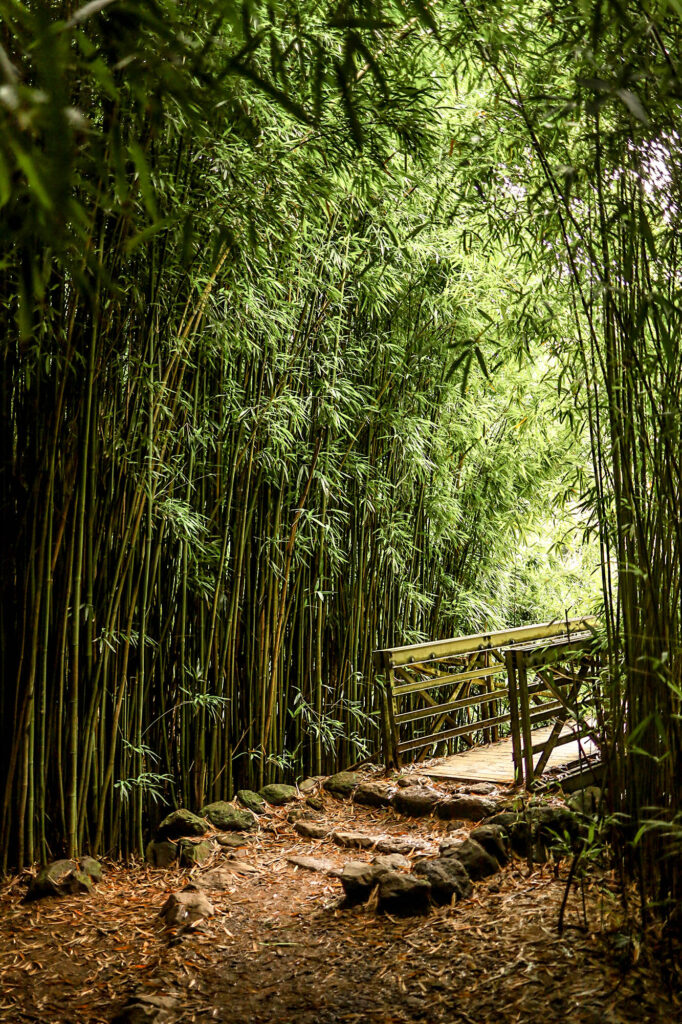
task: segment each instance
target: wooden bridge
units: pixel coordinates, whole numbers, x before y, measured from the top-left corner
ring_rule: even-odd
[[[414,761],[431,759],[422,774],[445,779],[522,784],[532,789],[546,772],[585,758],[594,760],[599,751],[584,702],[598,684],[598,656],[594,638],[597,619],[584,617],[375,651],[374,660],[376,679],[383,690],[383,736],[385,763],[399,767],[408,753]]]

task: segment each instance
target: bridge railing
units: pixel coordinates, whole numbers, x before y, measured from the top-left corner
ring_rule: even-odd
[[[449,754],[462,744],[469,746],[495,741],[508,723],[512,735],[517,778],[523,775],[533,743],[531,732],[539,722],[563,716],[565,709],[560,699],[561,687],[553,694],[548,684],[533,683],[521,678],[517,662],[509,659],[509,652],[517,648],[531,651],[591,636],[597,623],[593,617],[582,617],[380,650],[374,653],[375,676],[383,691],[383,733],[384,755],[387,764],[398,766],[409,751],[417,761],[437,752]],[[531,710],[531,697],[537,704]],[[543,701],[536,694],[551,698]]]

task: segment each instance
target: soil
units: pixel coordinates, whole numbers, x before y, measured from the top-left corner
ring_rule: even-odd
[[[157,869],[138,864],[104,863],[105,876],[92,893],[22,903],[28,877],[10,878],[0,892],[0,1022],[55,1024],[111,1024],[133,994],[167,996],[171,1009],[153,1020],[244,1024],[406,1024],[413,1021],[428,1024],[544,1024],[548,1020],[581,1024],[617,1024],[682,1020],[682,999],[674,959],[641,947],[625,924],[618,895],[608,873],[575,882],[571,887],[561,936],[556,928],[570,864],[530,868],[517,859],[495,876],[474,886],[474,896],[453,906],[434,908],[424,915],[400,918],[377,911],[376,902],[345,909],[340,883],[333,877],[292,865],[286,858],[298,854],[326,859],[339,867],[351,860],[371,860],[372,851],[340,849],[331,839],[309,840],[296,834],[283,807],[271,810],[258,833],[244,838],[243,859],[225,861],[232,851],[221,851],[199,870]],[[435,852],[449,825],[433,818],[405,819],[391,810],[362,807],[326,795],[320,819],[330,826],[375,837],[419,835]],[[215,916],[189,927],[166,928],[158,914],[169,894],[181,890],[198,872],[227,863],[235,870],[229,889],[206,893],[216,909]]]

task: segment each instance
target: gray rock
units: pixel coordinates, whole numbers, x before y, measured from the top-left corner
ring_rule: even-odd
[[[204,864],[210,858],[212,851],[211,844],[207,841],[201,841],[196,843],[186,839],[178,841],[178,849],[181,865],[187,867],[191,867]]]
[[[440,848],[442,858],[454,857],[461,862],[472,881],[477,881],[499,872],[499,862],[474,840],[468,839],[461,841],[445,841]]]
[[[287,861],[293,865],[308,870],[315,872],[329,873],[336,869],[335,864],[330,860],[323,858],[316,858],[303,855],[295,855],[287,857]]]
[[[299,783],[298,786],[299,792],[303,795],[308,795],[314,792],[318,785],[318,780],[313,778],[306,778]]]
[[[494,814],[496,808],[495,803],[484,796],[470,795],[456,795],[448,797],[439,804],[437,810],[438,816],[444,820],[461,819],[472,821],[480,821]]]
[[[425,878],[389,870],[383,873],[379,880],[379,907],[393,913],[415,913],[422,912],[427,908],[431,889],[430,882]]]
[[[222,848],[235,848],[243,846],[247,840],[246,837],[233,833],[216,834],[215,839]]]
[[[519,820],[519,813],[512,811],[501,811],[483,820],[483,824],[488,825],[498,825],[508,830],[510,828]]]
[[[310,809],[299,806],[295,806],[288,811],[286,816],[289,823],[293,823],[299,821],[314,821],[319,819],[319,815]]]
[[[374,841],[373,837],[358,832],[344,831],[339,830],[332,832],[332,840],[341,847],[350,848],[368,849],[374,845]]]
[[[174,864],[177,858],[178,854],[177,844],[170,840],[154,840],[149,842],[146,848],[145,855],[147,862],[158,868],[167,868]]]
[[[347,902],[353,904],[366,901],[379,881],[386,873],[384,868],[358,861],[350,861],[341,870],[332,872],[333,876],[339,879],[343,887]]]
[[[579,828],[574,814],[565,807],[549,805],[536,805],[527,807],[526,816],[539,837],[551,841],[558,837],[567,836],[571,839],[578,834]]]
[[[102,880],[103,872],[102,866],[99,861],[94,858],[87,856],[80,858],[80,867],[82,871],[92,879],[92,881],[96,883]]]
[[[318,839],[322,839],[326,838],[329,832],[328,826],[322,823],[305,821],[298,821],[293,826],[295,831],[304,838]]]
[[[381,868],[394,871],[404,869],[409,869],[411,865],[409,860],[404,855],[394,853],[380,855],[373,858],[372,864]]]
[[[507,865],[508,857],[508,853],[509,841],[506,832],[500,825],[490,824],[486,824],[473,829],[470,834],[469,838],[479,844],[488,853],[496,859],[501,866]]]
[[[208,819],[214,827],[226,832],[233,831],[248,831],[257,828],[257,822],[252,812],[247,810],[239,810],[226,801],[218,801],[202,807],[201,814]]]
[[[72,860],[58,860],[43,867],[32,881],[24,898],[28,902],[48,896],[62,896],[90,892],[93,886],[92,878],[81,870],[77,862]]]
[[[244,808],[252,812],[259,815],[264,813],[267,809],[264,801],[259,794],[251,790],[245,789],[237,790],[237,798]]]
[[[170,895],[164,904],[159,914],[168,926],[187,924],[191,924],[198,920],[211,917],[215,914],[215,909],[204,894],[195,890],[184,890],[184,891]]]
[[[588,816],[594,815],[599,811],[602,800],[602,790],[596,786],[588,786],[572,794],[568,801],[568,806],[573,812]]]
[[[439,903],[450,903],[454,896],[456,900],[467,898],[473,890],[470,878],[463,864],[455,856],[435,859],[422,859],[416,862],[414,868],[414,873],[425,877],[431,885],[432,895],[435,901]]]
[[[281,806],[298,798],[298,789],[294,786],[283,784],[268,784],[259,791],[259,795],[266,801],[272,805],[277,806]]]
[[[342,771],[328,777],[323,783],[324,789],[336,796],[345,797],[350,796],[361,780],[356,773],[346,771]]]
[[[479,782],[465,788],[465,792],[467,793],[486,796],[497,792],[497,788],[495,784],[487,782]]]
[[[207,829],[206,821],[189,810],[183,808],[170,813],[158,826],[157,833],[160,838],[179,838],[185,836],[199,836],[204,834]]]
[[[413,838],[405,837],[392,837],[378,840],[376,844],[375,848],[378,853],[405,855],[417,851],[427,850],[427,844],[421,839],[417,837]]]
[[[305,803],[308,807],[319,812],[324,811],[324,802],[321,796],[317,795],[313,795],[306,798]]]
[[[395,789],[384,783],[378,782],[366,782],[359,785],[354,794],[354,801],[359,804],[375,807],[386,807],[391,805],[395,793]]]
[[[435,790],[420,786],[411,786],[398,790],[394,797],[393,806],[401,814],[417,817],[429,815],[434,811],[441,798],[441,794]]]

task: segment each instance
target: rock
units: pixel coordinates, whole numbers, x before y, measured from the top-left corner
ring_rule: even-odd
[[[306,778],[298,784],[298,790],[303,795],[308,795],[314,792],[318,784],[318,780],[313,778]]]
[[[222,848],[234,848],[243,846],[246,841],[246,837],[237,835],[233,833],[216,834],[215,839]]]
[[[497,792],[497,788],[495,784],[487,782],[480,782],[466,787],[465,792],[467,793],[486,796],[491,794]]]
[[[179,1001],[171,997],[145,994],[131,996],[119,1014],[113,1019],[112,1024],[171,1024],[177,1020],[180,1007]]]
[[[287,858],[288,862],[298,867],[315,872],[321,872],[326,873],[336,870],[335,864],[330,860],[323,858],[316,858],[303,855],[294,855]]]
[[[441,798],[441,794],[435,790],[419,786],[410,786],[397,791],[393,800],[393,806],[399,813],[416,817],[430,815],[435,809]]]
[[[259,794],[251,790],[245,789],[237,790],[237,798],[242,806],[256,814],[260,815],[266,811],[266,804]]]
[[[444,820],[461,819],[472,821],[480,821],[494,814],[496,807],[494,802],[482,796],[472,795],[455,795],[446,798],[439,805],[437,809],[438,816]]]
[[[441,844],[441,857],[446,859],[454,857],[461,862],[472,881],[477,881],[499,872],[499,862],[474,840],[468,839],[463,841],[446,841]]]
[[[317,822],[299,821],[294,824],[294,830],[303,837],[314,839],[322,839],[326,838],[329,832],[328,826]]]
[[[347,902],[353,904],[366,901],[379,881],[386,873],[385,869],[359,861],[350,861],[340,870],[331,873],[339,879],[343,887]]]
[[[514,853],[521,857],[527,857],[532,844],[532,830],[530,824],[524,819],[516,817],[516,820],[506,828],[510,839],[511,847]]]
[[[469,875],[460,860],[453,856],[434,859],[421,859],[414,864],[414,873],[425,877],[430,884],[434,900],[439,903],[450,903],[454,897],[458,900],[466,898],[471,894],[473,888]]]
[[[176,861],[178,854],[177,844],[169,840],[154,840],[149,842],[146,848],[145,855],[147,862],[158,868],[168,868]]]
[[[226,890],[233,885],[235,881],[234,872],[225,867],[217,867],[201,873],[193,878],[193,885],[200,889]]]
[[[422,912],[427,908],[429,897],[431,893],[431,886],[428,880],[411,874],[407,874],[389,870],[383,873],[379,880],[379,907],[393,913],[413,913]]]
[[[307,806],[316,811],[320,812],[324,810],[324,802],[321,796],[316,795],[312,795],[307,797],[305,802]]]
[[[238,810],[229,803],[221,800],[202,807],[201,814],[209,820],[214,827],[226,832],[233,831],[248,831],[257,828],[257,822],[252,812],[247,810]]]
[[[488,825],[498,825],[508,830],[510,828],[519,820],[519,814],[513,811],[501,811],[483,820],[483,824]]]
[[[265,786],[259,791],[259,795],[270,804],[274,806],[281,806],[294,800],[298,797],[298,791],[296,787],[284,784],[271,784]]]
[[[90,892],[93,886],[92,878],[79,868],[78,862],[72,860],[59,860],[49,864],[42,868],[31,882],[28,890],[24,898],[28,902],[48,896],[62,896]]]
[[[405,788],[413,785],[413,780],[406,776],[401,776],[395,780],[398,787]]]
[[[527,817],[538,836],[551,841],[557,838],[573,838],[578,834],[579,828],[574,814],[564,806],[541,805],[539,806],[531,806],[527,808]]]
[[[327,778],[323,783],[324,789],[334,795],[342,797],[349,797],[360,781],[359,777],[356,773],[345,771],[341,771]]]
[[[572,794],[568,801],[568,806],[573,812],[584,815],[594,815],[599,811],[602,800],[602,790],[596,786],[587,786],[587,787]]]
[[[309,809],[306,809],[300,806],[295,806],[289,810],[286,816],[289,823],[293,823],[304,820],[313,821],[318,819],[318,814]]]
[[[374,845],[374,839],[370,836],[358,832],[342,831],[334,831],[332,834],[332,840],[341,847],[367,849]]]
[[[102,880],[103,870],[99,861],[91,857],[87,856],[80,859],[80,867],[82,871],[92,879],[92,881],[96,883]]]
[[[207,829],[206,821],[187,809],[183,808],[170,813],[158,826],[157,833],[160,838],[177,838],[185,836],[199,836],[204,834]]]
[[[215,909],[203,893],[192,890],[186,890],[181,892],[170,895],[164,904],[159,914],[169,926],[185,924],[191,924],[198,920],[211,917],[215,914]]]
[[[191,867],[205,863],[211,855],[212,851],[211,844],[207,841],[202,841],[195,843],[185,838],[178,843],[178,851],[181,865],[187,867]]]
[[[465,827],[467,823],[462,820],[458,819],[453,820],[448,822],[445,828],[446,832],[449,833],[462,831]]]
[[[353,798],[355,802],[364,805],[375,807],[386,807],[391,805],[395,794],[395,789],[384,783],[376,782],[366,782],[359,785],[356,790]]]
[[[386,854],[373,857],[372,864],[385,869],[393,871],[403,869],[409,869],[411,865],[409,860],[402,854]]]
[[[488,853],[496,859],[501,866],[507,865],[508,857],[508,851],[509,841],[503,828],[500,825],[488,824],[479,826],[471,831],[469,838],[479,844]]]
[[[427,844],[421,839],[417,837],[411,839],[406,837],[392,837],[378,840],[376,844],[375,848],[378,853],[405,855],[415,851],[421,851],[427,849]]]

